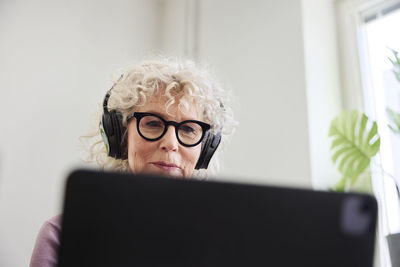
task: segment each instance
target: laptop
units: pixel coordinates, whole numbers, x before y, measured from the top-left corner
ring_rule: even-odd
[[[65,195],[59,261],[59,267],[146,266],[172,266],[176,267],[201,266],[298,266],[373,267],[373,261],[377,206],[375,199],[370,195],[323,192],[300,189],[210,181],[176,179],[163,177],[79,170],[72,173],[67,180]]]

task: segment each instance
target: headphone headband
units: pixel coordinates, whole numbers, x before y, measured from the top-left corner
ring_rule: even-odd
[[[103,103],[103,111],[104,113],[108,113],[108,101],[110,97],[112,88],[109,90],[108,90],[104,98]]]

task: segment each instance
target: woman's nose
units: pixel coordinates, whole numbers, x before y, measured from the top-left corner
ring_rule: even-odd
[[[177,139],[174,126],[169,126],[166,133],[165,134],[161,139],[160,146],[162,150],[169,151],[176,151],[178,150],[179,142]]]

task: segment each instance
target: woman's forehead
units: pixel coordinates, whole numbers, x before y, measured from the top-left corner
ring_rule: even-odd
[[[171,99],[163,94],[156,94],[148,97],[146,103],[138,108],[137,111],[144,112],[150,112],[155,113],[162,116],[166,119],[183,120],[188,120],[192,119],[197,120],[202,120],[202,114],[200,106],[193,99],[188,102],[186,98],[182,99],[182,96],[178,96],[171,98],[175,101],[172,104]]]

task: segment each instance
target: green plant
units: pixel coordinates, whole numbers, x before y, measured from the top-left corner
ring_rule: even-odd
[[[391,123],[387,126],[396,134],[400,134],[400,114],[396,112],[389,108],[386,108],[386,112]],[[389,48],[388,49],[392,52],[393,58],[389,57],[388,58],[390,62],[391,62],[393,66],[392,70],[397,80],[400,82],[400,59],[396,50]]]
[[[340,115],[333,119],[330,126],[329,135],[332,139],[331,146],[332,160],[337,166],[343,177],[335,184],[333,190],[338,191],[348,191],[358,181],[361,176],[367,169],[370,164],[372,158],[376,155],[380,148],[380,139],[376,122],[368,118],[366,114],[360,114],[357,110],[351,111],[343,111]],[[400,135],[400,114],[395,112],[391,109],[387,107],[386,111],[391,123],[387,126],[395,133]],[[392,70],[397,80],[400,82],[400,59],[399,54],[396,50],[389,48],[393,56],[388,58],[393,66]],[[398,180],[392,175],[388,173],[379,165],[377,165],[379,171],[391,177],[396,183],[396,187],[399,192]]]
[[[393,69],[392,70],[397,80],[400,82],[400,59],[396,50],[389,48],[388,48],[392,53],[394,58],[388,57],[389,61],[392,63],[393,67]]]
[[[367,115],[358,113],[358,111],[355,110],[351,111],[343,111],[340,115],[333,119],[330,126],[329,135],[332,139],[331,146],[332,155],[331,159],[337,166],[342,176],[333,189],[339,191],[345,191],[355,184],[360,176],[366,169],[369,165],[373,156],[379,151],[380,145],[380,138],[379,136],[376,122],[369,119]]]
[[[400,114],[399,114],[395,112],[391,109],[390,108],[386,108],[386,112],[390,121],[391,121],[391,124],[388,124],[389,129],[390,128],[392,132],[396,134],[400,134]]]

